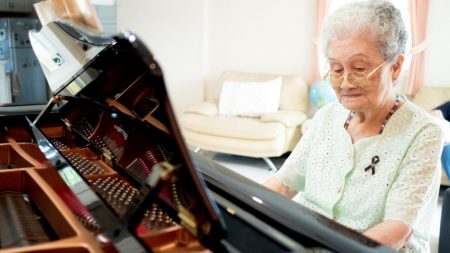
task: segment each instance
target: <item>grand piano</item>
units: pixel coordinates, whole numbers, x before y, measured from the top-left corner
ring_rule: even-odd
[[[0,112],[0,252],[224,252],[392,252],[394,251],[299,205],[223,167],[206,157],[189,151],[185,143],[166,91],[162,71],[150,52],[134,33],[125,32],[113,37],[95,36],[65,22],[50,22],[41,29],[30,33],[30,40],[54,96],[39,111],[26,111],[17,106],[1,106]]]

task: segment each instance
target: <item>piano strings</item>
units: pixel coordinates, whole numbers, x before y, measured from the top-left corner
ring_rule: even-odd
[[[116,125],[113,125],[113,126],[109,132],[102,138],[103,140],[106,144],[109,150],[111,150],[113,154],[117,159],[121,158],[125,151],[124,147],[127,142],[128,138],[128,133],[122,128]]]
[[[73,128],[75,129],[86,138],[88,138],[93,134],[94,130],[94,128],[87,118],[84,117],[74,122],[73,123]]]
[[[57,193],[65,203],[71,210],[72,212],[77,218],[84,227],[93,232],[97,233],[101,231],[101,227],[100,226],[93,216],[80,201],[76,196],[71,190],[66,190],[64,191],[58,191]]]
[[[38,216],[31,206],[26,195],[20,192],[6,191],[1,191],[0,196],[0,249],[3,248],[26,246],[51,241],[40,221],[42,218]]]
[[[127,170],[137,178],[138,180],[143,181],[151,172],[151,168],[147,166],[147,165],[142,158],[138,157],[137,157],[126,167],[126,171]]]
[[[130,164],[126,166],[126,169],[140,180],[142,181],[151,174],[152,168],[154,165],[162,161],[162,160],[159,156],[153,149],[149,149],[141,156],[138,157],[133,160]]]

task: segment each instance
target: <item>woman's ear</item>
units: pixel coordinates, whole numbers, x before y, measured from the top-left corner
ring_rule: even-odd
[[[397,61],[392,66],[393,72],[392,76],[394,81],[397,80],[401,72],[402,67],[405,57],[403,54],[399,54],[397,57]]]

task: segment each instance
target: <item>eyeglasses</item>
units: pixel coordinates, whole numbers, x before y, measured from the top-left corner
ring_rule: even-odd
[[[335,73],[330,69],[327,73],[323,78],[325,80],[330,80],[331,85],[335,88],[339,87],[342,83],[344,79],[344,78],[353,85],[357,87],[362,87],[362,84],[366,81],[368,81],[371,76],[387,62],[388,61],[385,61],[382,63],[374,69],[369,73],[367,74],[363,72],[353,72],[349,73],[346,78],[343,74],[339,74]]]

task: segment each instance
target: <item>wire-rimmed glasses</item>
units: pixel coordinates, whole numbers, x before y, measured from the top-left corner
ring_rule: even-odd
[[[384,61],[378,66],[369,73],[359,72],[353,72],[349,73],[346,78],[343,74],[339,74],[334,72],[330,69],[327,73],[323,78],[325,80],[330,80],[331,85],[335,88],[339,87],[342,83],[344,79],[345,79],[353,85],[357,87],[361,87],[363,83],[369,79],[374,73],[384,65],[387,61]]]

